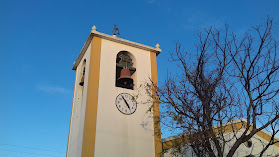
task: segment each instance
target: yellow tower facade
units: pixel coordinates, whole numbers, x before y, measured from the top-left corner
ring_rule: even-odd
[[[162,148],[159,123],[155,117],[159,117],[159,108],[158,104],[147,103],[143,104],[137,103],[149,99],[147,93],[143,90],[139,90],[141,85],[151,79],[154,83],[157,83],[157,72],[156,57],[161,51],[158,44],[154,47],[144,45],[120,38],[114,35],[112,36],[98,32],[94,25],[73,67],[76,72],[75,84],[70,125],[67,152],[67,157],[156,157],[161,156]],[[153,110],[151,114],[146,111],[154,104]],[[139,95],[137,102],[133,97]]]

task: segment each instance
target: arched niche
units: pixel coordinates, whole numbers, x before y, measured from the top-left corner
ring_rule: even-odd
[[[121,51],[117,54],[116,59],[116,71],[115,86],[117,87],[129,89],[133,90],[136,82],[136,60],[135,58],[130,52],[126,51]]]

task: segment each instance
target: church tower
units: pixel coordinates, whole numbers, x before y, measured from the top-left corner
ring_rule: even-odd
[[[67,157],[161,157],[162,149],[159,120],[152,117],[159,117],[159,105],[156,103],[136,103],[150,99],[144,90],[139,90],[141,85],[151,80],[157,84],[157,69],[156,56],[161,52],[158,43],[155,48],[120,38],[115,35],[109,35],[98,32],[94,25],[78,57],[74,63],[73,68],[76,72],[72,109],[69,133],[67,149]],[[147,112],[151,105],[153,105],[153,112]],[[139,95],[136,101],[134,95]]]

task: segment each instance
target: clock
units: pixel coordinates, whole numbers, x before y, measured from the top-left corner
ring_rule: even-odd
[[[119,94],[116,98],[115,103],[117,108],[120,112],[124,114],[129,115],[133,114],[136,110],[137,108],[137,104],[132,95],[131,95],[127,93],[123,93]]]

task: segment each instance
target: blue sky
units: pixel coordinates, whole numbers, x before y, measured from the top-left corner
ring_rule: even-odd
[[[193,49],[193,44],[197,38],[196,33],[201,29],[212,25],[220,27],[228,23],[233,31],[240,34],[250,29],[250,27],[265,21],[267,15],[273,17],[278,27],[279,17],[279,0],[260,1],[250,0],[195,1],[175,0],[128,0],[120,1],[96,0],[88,1],[36,0],[32,1],[28,0],[0,0],[0,74],[0,82],[2,82],[0,90],[0,157],[41,157],[45,156],[54,157],[65,156],[67,143],[75,72],[71,70],[73,63],[78,55],[93,25],[97,26],[98,31],[111,35],[115,23],[120,30],[120,37],[154,47],[158,42],[161,46],[162,52],[158,57],[158,72],[159,82],[163,82],[166,75],[166,69],[176,71],[175,66],[166,63],[168,59],[168,52],[174,50],[175,46],[174,41],[180,40],[184,48]],[[163,137],[169,136],[163,129]]]

